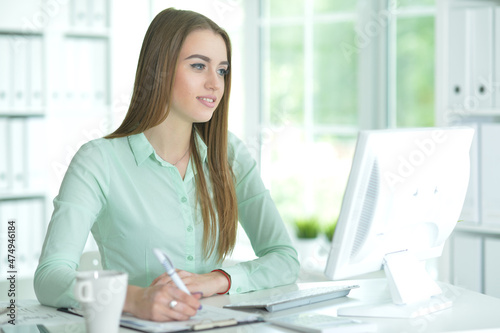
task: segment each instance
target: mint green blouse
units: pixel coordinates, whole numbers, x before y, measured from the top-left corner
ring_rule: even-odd
[[[195,202],[195,169],[189,164],[183,180],[175,167],[158,156],[143,133],[127,137],[114,139],[99,139],[88,142],[79,149],[69,166],[58,194],[54,201],[54,209],[35,276],[34,286],[39,301],[43,304],[59,307],[74,307],[78,305],[73,295],[73,288],[79,260],[90,231],[98,244],[104,269],[122,270],[129,274],[129,284],[145,287],[164,271],[151,250],[157,247],[163,249],[177,268],[200,274],[219,268],[214,257],[205,259],[202,250],[203,225],[200,211]],[[278,212],[260,177],[256,163],[242,142],[230,133],[228,152],[229,161],[235,174],[239,217],[239,222],[249,237],[257,259],[223,268],[232,278],[230,293],[240,293],[292,283],[296,280],[299,268],[296,252]],[[201,139],[197,137],[200,156],[206,167],[207,147]]]

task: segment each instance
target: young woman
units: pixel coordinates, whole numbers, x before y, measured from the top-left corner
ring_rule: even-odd
[[[160,321],[189,319],[200,306],[199,297],[226,293],[239,293],[291,283],[296,280],[299,266],[296,253],[274,204],[259,175],[256,164],[240,140],[228,132],[228,105],[230,90],[231,45],[227,33],[206,17],[194,12],[168,9],[158,14],[147,31],[140,54],[133,94],[127,115],[119,128],[105,138],[94,140],[82,146],[71,162],[58,195],[54,200],[54,210],[35,277],[35,289],[40,302],[47,305],[73,307],[78,305],[72,293],[79,260],[90,230],[98,245],[104,268],[125,271],[130,275],[124,310],[142,318]],[[238,220],[251,240],[257,259],[221,269],[222,263],[234,248]],[[153,248],[163,248],[178,269],[179,275],[194,296],[181,292],[163,271],[153,252]]]

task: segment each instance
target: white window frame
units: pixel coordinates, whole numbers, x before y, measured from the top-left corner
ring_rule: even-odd
[[[304,128],[306,135],[306,142],[313,142],[315,134],[356,134],[358,130],[369,129],[396,128],[397,124],[396,40],[397,36],[397,19],[403,17],[431,16],[436,14],[435,8],[419,7],[398,8],[398,0],[359,0],[357,15],[356,29],[361,37],[350,44],[356,54],[358,63],[358,127],[324,125],[324,126],[313,125],[313,95],[311,91],[313,76],[313,24],[320,21],[328,22],[345,21],[346,13],[320,15],[314,14],[311,5],[305,6],[304,17],[267,20],[262,17],[261,1],[244,1],[244,7],[246,18],[245,31],[246,45],[244,67],[246,100],[245,105],[245,139],[260,165],[262,159],[261,143],[263,135],[270,129],[263,114],[265,106],[264,76],[263,59],[269,55],[265,53],[266,36],[261,35],[262,28],[266,26],[293,23],[302,24],[304,28],[304,57],[305,75]],[[304,202],[306,211],[313,206],[313,203]],[[263,179],[269,183],[264,170]],[[313,195],[305,195],[304,198],[313,198]]]

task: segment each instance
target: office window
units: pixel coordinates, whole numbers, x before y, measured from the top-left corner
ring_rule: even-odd
[[[361,119],[369,112],[379,113],[385,119],[384,124],[376,127],[402,127],[433,126],[434,119],[434,0],[388,2],[386,7],[376,8],[371,1],[321,0],[305,1],[261,0],[261,10],[262,108],[262,174],[285,221],[290,224],[297,217],[316,215],[324,225],[337,219],[349,172]],[[353,54],[347,54],[341,45],[354,45],[360,31],[367,27],[358,21],[362,10],[370,10],[368,17],[379,25],[377,33],[388,38],[374,38],[368,42],[379,43],[378,48],[385,50],[383,62],[387,63],[387,73],[380,77],[361,73],[358,58],[369,48],[359,47]],[[387,99],[386,107],[365,111],[360,101],[366,96],[359,88],[367,83],[377,86],[376,91]],[[379,22],[376,13],[388,19],[387,25]]]
[[[434,6],[421,7],[422,4],[433,4],[431,0],[423,1],[410,1],[402,2],[398,11],[395,23],[396,37],[394,41],[396,52],[396,83],[397,90],[394,95],[396,99],[396,127],[434,126],[434,55],[435,51],[434,44]]]

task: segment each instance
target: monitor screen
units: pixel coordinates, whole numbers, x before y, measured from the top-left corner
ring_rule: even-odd
[[[474,132],[471,128],[462,127],[458,128],[426,128],[361,131],[359,134],[350,174],[324,274],[334,280],[349,278],[385,268],[387,276],[403,270],[412,271],[407,267],[401,267],[401,261],[405,266],[412,262],[418,263],[441,255],[444,245],[458,221],[468,186],[470,167],[469,151]],[[417,296],[401,299],[393,298],[395,303],[403,304],[418,300],[424,296],[417,291]],[[386,266],[393,266],[393,272],[388,271]],[[396,280],[388,283],[402,284]],[[405,259],[398,259],[402,254]]]

